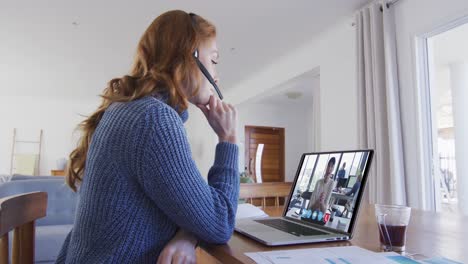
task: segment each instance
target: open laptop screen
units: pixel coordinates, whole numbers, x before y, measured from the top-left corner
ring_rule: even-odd
[[[372,150],[359,150],[353,151],[303,154],[297,172],[291,197],[286,212],[285,216],[339,230],[350,233],[357,209],[362,195],[362,191],[367,178],[368,169],[372,155]]]

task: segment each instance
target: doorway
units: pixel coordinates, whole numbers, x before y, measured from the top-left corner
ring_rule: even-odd
[[[428,196],[428,201],[435,204],[436,210],[446,213],[454,213],[460,210],[468,215],[468,205],[459,199],[466,196],[468,183],[467,149],[468,145],[468,119],[464,116],[467,110],[468,94],[468,52],[466,48],[468,44],[468,18],[462,18],[438,29],[418,39],[418,66],[420,70],[419,80],[421,84],[422,104],[422,117],[424,130],[423,137],[426,146],[424,153],[427,153],[424,160],[426,170],[431,171],[429,191],[432,195]]]
[[[285,128],[275,127],[245,126],[245,163],[248,171],[251,176],[257,183],[262,182],[284,182],[285,178]]]

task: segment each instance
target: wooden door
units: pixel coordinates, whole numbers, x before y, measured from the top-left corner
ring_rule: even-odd
[[[245,164],[253,179],[256,180],[256,170],[255,166],[257,149],[259,144],[264,144],[264,146],[261,163],[261,174],[263,182],[284,182],[285,168],[285,128],[249,126],[245,126]]]

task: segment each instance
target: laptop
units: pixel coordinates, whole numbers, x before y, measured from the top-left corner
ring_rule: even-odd
[[[235,231],[240,233],[269,246],[285,245],[343,240],[348,240],[352,238],[371,162],[373,155],[373,150],[355,150],[351,151],[321,152],[317,153],[306,153],[302,155],[291,190],[281,217],[249,218],[236,220]],[[352,186],[337,187],[337,172],[342,169],[342,163],[346,163],[345,172],[345,178],[353,181]]]

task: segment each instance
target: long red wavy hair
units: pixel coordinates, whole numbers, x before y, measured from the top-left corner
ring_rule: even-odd
[[[71,152],[67,169],[66,181],[72,190],[76,191],[78,186],[83,180],[87,154],[93,134],[107,108],[114,102],[129,102],[149,95],[164,94],[168,96],[168,104],[180,113],[188,108],[188,97],[197,94],[201,84],[201,74],[192,55],[195,50],[205,41],[216,36],[216,29],[212,23],[197,15],[178,10],[174,10],[162,14],[155,19],[143,34],[138,45],[134,62],[129,74],[122,77],[110,80],[102,95],[102,102],[98,109],[81,123],[78,127],[82,133],[76,149]]]

